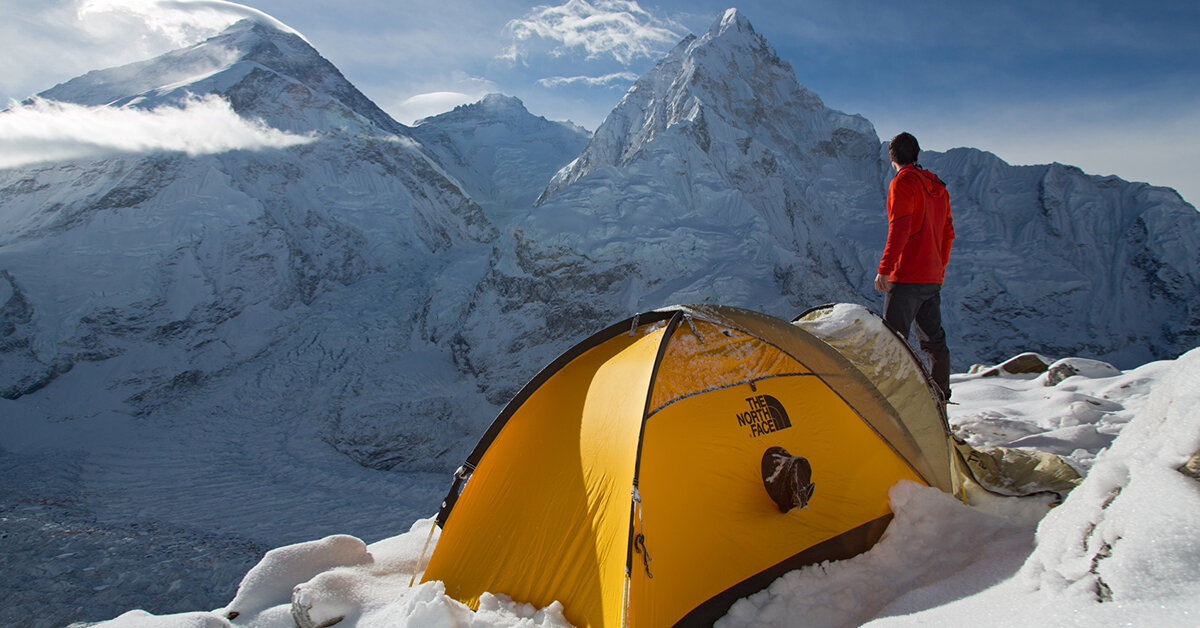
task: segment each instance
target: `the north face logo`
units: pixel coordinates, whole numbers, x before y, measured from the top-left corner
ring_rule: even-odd
[[[759,395],[745,399],[749,405],[749,410],[736,414],[739,425],[749,427],[751,436],[755,437],[774,432],[791,427],[791,421],[781,403],[775,398],[769,395]]]

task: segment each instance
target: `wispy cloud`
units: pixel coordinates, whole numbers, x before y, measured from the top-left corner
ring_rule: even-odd
[[[7,97],[23,98],[90,70],[121,65],[150,58],[171,50],[196,43],[219,32],[236,21],[249,18],[290,30],[273,18],[258,10],[238,3],[221,0],[39,0],[35,2],[0,0],[0,36],[5,53],[0,55],[0,108]]]
[[[146,30],[168,39],[178,46],[193,43],[204,36],[214,33],[237,21],[248,18],[270,24],[280,29],[296,32],[274,18],[257,9],[227,0],[81,0],[76,11],[83,24],[103,24],[92,18],[100,15],[123,16],[142,23]]]
[[[290,134],[267,126],[261,122],[240,117],[223,98],[210,96],[188,100],[182,107],[165,106],[149,110],[133,108],[89,107],[38,99],[24,105],[13,103],[9,109],[0,113],[0,169],[53,161],[102,158],[114,155],[166,151],[198,155],[230,151],[288,147],[313,141],[315,137]]]
[[[570,0],[557,6],[538,6],[522,18],[511,20],[505,27],[513,42],[500,57],[520,62],[531,53],[534,44],[542,41],[551,43],[550,54],[560,56],[575,51],[583,51],[589,59],[611,58],[625,65],[640,57],[656,57],[680,40],[682,27],[670,20],[656,17],[641,8],[635,0]]]
[[[623,86],[638,80],[638,75],[632,72],[620,72],[598,76],[551,77],[540,79],[535,82],[542,87],[555,88],[576,85],[596,86],[601,87],[617,84]]]

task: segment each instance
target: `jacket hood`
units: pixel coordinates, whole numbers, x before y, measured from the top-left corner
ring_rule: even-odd
[[[916,174],[921,182],[926,193],[930,194],[945,193],[946,185],[937,175],[925,169],[918,164],[910,164],[901,168],[897,175],[910,170]]]

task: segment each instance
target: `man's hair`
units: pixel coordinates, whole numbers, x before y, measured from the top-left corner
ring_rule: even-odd
[[[911,164],[917,162],[920,149],[917,139],[908,132],[902,132],[890,140],[888,149],[892,161],[901,166]]]

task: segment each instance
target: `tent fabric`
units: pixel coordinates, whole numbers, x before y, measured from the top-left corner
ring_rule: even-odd
[[[1057,455],[1041,451],[1000,447],[974,448],[950,432],[948,418],[928,371],[907,341],[887,326],[879,315],[858,304],[829,304],[812,308],[794,319],[793,324],[800,326],[843,354],[894,407],[922,449],[932,459],[949,462],[934,466],[941,474],[934,476],[934,485],[965,498],[966,487],[978,487],[996,495],[1020,497],[1052,493],[1060,500],[1082,480],[1081,475]],[[1008,362],[1021,362],[1022,355]]]
[[[570,350],[532,379],[502,411],[463,466],[437,519],[443,530],[422,580],[442,580],[448,594],[473,606],[487,590],[540,606],[559,600],[575,626],[709,626],[735,602],[801,565],[856,556],[876,543],[891,518],[887,490],[902,479],[945,488],[948,460],[944,442],[931,458],[920,436],[931,428],[907,419],[839,350],[797,325],[744,309],[719,306],[677,306],[634,317],[603,330]],[[777,447],[793,458],[795,506],[784,509],[773,497],[764,472],[765,460]]]
[[[879,391],[896,411],[925,454],[938,463],[933,466],[933,484],[944,491],[955,493],[961,489],[960,471],[955,464],[948,419],[927,370],[906,341],[888,327],[878,315],[863,306],[854,304],[830,304],[813,308],[798,316],[793,322],[835,349]]]

